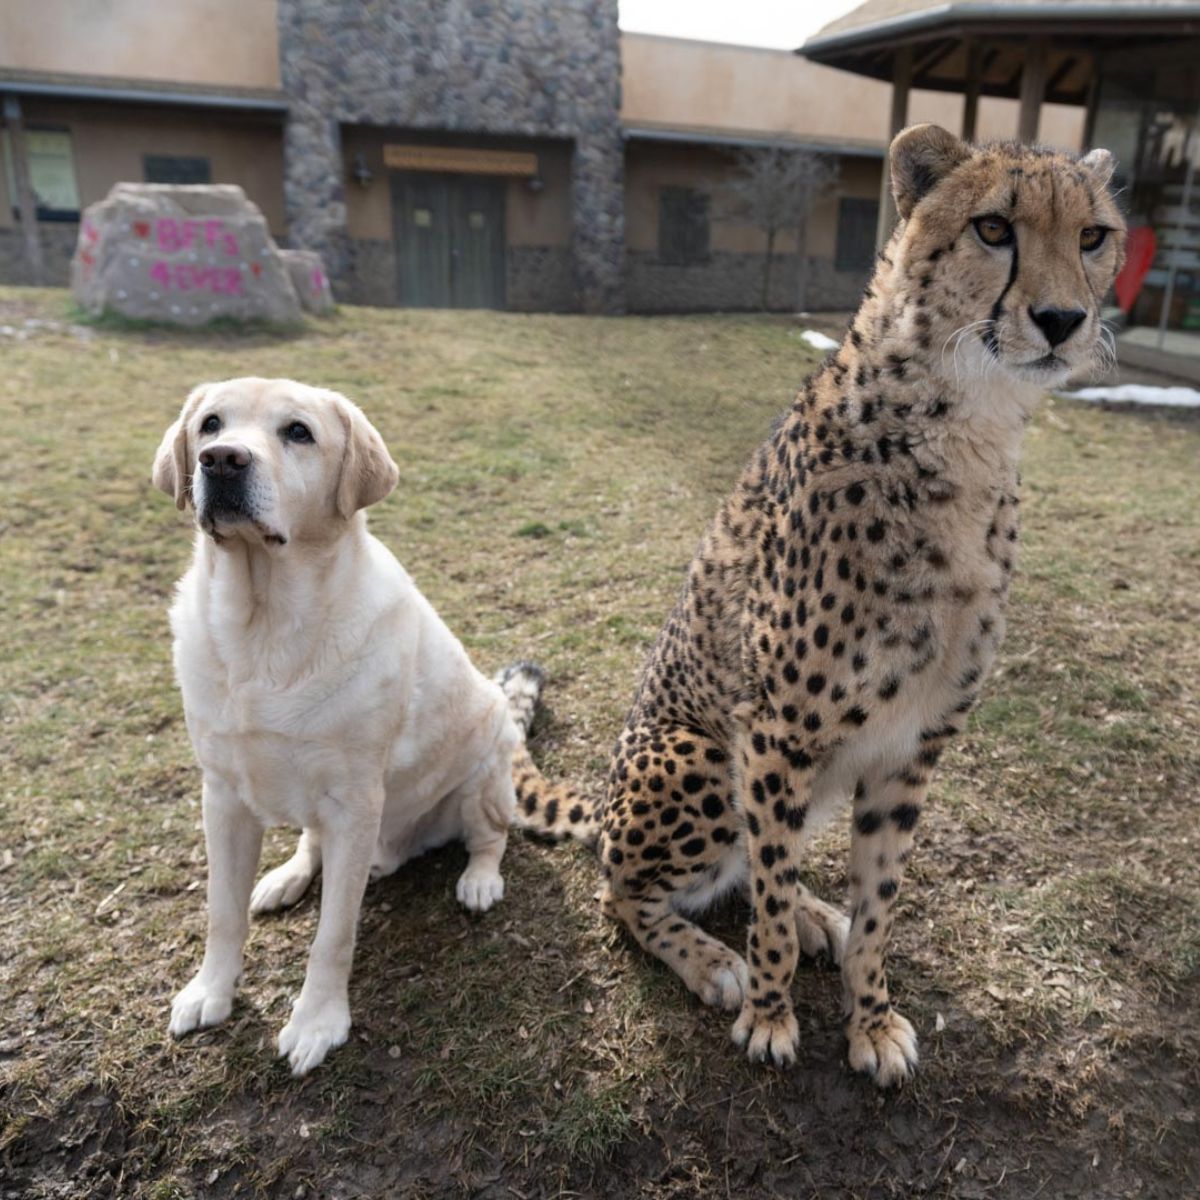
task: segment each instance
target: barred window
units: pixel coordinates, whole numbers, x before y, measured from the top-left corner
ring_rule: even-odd
[[[842,197],[839,201],[835,261],[836,271],[859,272],[868,270],[872,267],[875,255],[875,244],[879,207],[878,201],[874,199],[854,197]]]
[[[195,156],[145,155],[143,159],[144,180],[148,183],[189,185],[208,184],[212,182],[211,164],[208,158]]]
[[[661,263],[669,265],[692,265],[707,262],[710,255],[710,229],[709,196],[695,189],[682,187],[665,187],[660,190],[658,256]]]

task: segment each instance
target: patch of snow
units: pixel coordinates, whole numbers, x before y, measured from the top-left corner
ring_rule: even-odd
[[[1200,407],[1200,391],[1189,387],[1156,387],[1143,385],[1127,384],[1107,387],[1091,387],[1061,394],[1069,397],[1094,402],[1106,401],[1159,406],[1182,407]]]
[[[804,331],[800,336],[801,340],[815,349],[822,351],[828,351],[837,349],[840,343],[818,331],[809,329]]]

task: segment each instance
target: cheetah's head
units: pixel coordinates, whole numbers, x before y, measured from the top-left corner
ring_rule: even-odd
[[[986,376],[997,372],[1043,389],[1063,383],[1073,372],[1100,362],[1108,352],[1100,307],[1124,258],[1125,225],[1108,186],[1114,163],[1108,150],[1097,149],[1081,157],[1008,143],[972,147],[933,124],[903,130],[891,144],[890,163],[897,208],[903,220],[892,248],[896,270],[927,315],[928,343],[950,377]]]

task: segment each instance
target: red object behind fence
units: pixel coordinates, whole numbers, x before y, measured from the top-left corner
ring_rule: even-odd
[[[1131,229],[1127,237],[1125,262],[1114,283],[1114,289],[1119,306],[1127,315],[1132,309],[1140,293],[1144,280],[1152,265],[1156,254],[1157,242],[1153,229],[1147,225]]]

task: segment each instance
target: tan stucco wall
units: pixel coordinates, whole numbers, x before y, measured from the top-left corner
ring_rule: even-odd
[[[214,183],[238,183],[264,212],[273,233],[282,234],[285,230],[282,189],[282,131],[280,125],[207,112],[199,113],[151,109],[132,105],[39,102],[27,100],[23,106],[27,126],[66,129],[71,133],[81,205],[86,206],[104,197],[116,181],[143,181],[143,154],[160,154],[209,157]],[[0,226],[12,224],[12,202],[0,202]],[[3,174],[0,170],[0,191],[4,191]]]
[[[275,0],[4,0],[0,5],[0,66],[25,70],[229,86],[276,88],[280,86]]]
[[[489,140],[479,144],[488,148],[531,151],[537,154],[539,173],[546,186],[540,193],[531,192],[523,179],[509,179],[506,191],[506,238],[510,246],[564,246],[570,242],[571,226],[570,148],[566,145],[520,139]],[[343,161],[349,165],[360,151],[368,168],[374,173],[374,181],[365,189],[348,178],[345,184],[348,229],[351,238],[393,240],[392,204],[389,172],[382,161],[385,143],[408,144],[417,140],[415,136],[369,129],[346,129],[343,134]],[[463,140],[443,140],[426,137],[419,139],[432,144],[461,145]]]
[[[765,248],[765,234],[754,227],[734,221],[722,214],[721,188],[736,173],[735,161],[730,155],[705,147],[643,142],[631,145],[626,158],[626,245],[631,251],[656,252],[658,245],[659,193],[664,186],[684,186],[696,188],[712,196],[710,212],[710,247],[715,252],[762,252]],[[839,176],[836,188],[815,206],[810,216],[807,241],[808,253],[815,258],[832,258],[836,244],[838,201],[841,196],[878,197],[882,159],[841,156],[838,160]],[[792,253],[795,248],[794,236],[786,232],[775,241],[778,253]]]
[[[626,33],[622,35],[623,90],[622,119],[628,126],[642,122],[685,127],[767,132],[826,140],[883,145],[887,139],[891,97],[889,84],[814,64],[787,51],[767,50]],[[934,121],[957,133],[961,125],[963,99],[957,95],[918,91],[910,96],[909,122]],[[1084,116],[1082,108],[1044,105],[1039,138],[1047,143],[1077,149],[1081,144]],[[1017,102],[985,98],[980,103],[977,133],[980,138],[1014,137],[1017,123]]]

